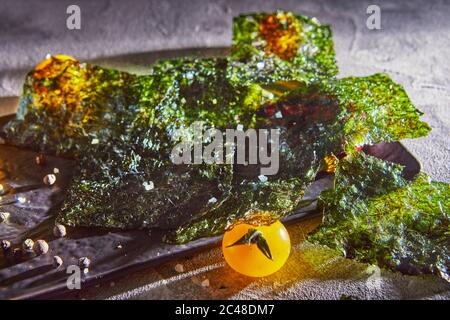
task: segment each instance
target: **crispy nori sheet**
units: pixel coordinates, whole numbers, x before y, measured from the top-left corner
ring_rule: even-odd
[[[279,81],[297,80],[303,82],[316,81],[321,78],[331,78],[336,76],[338,72],[334,50],[331,30],[330,26],[321,24],[317,19],[298,15],[280,10],[273,13],[260,13],[239,15],[233,19],[232,60],[229,67],[231,81],[238,83],[255,83],[266,84]]]
[[[47,153],[73,157],[78,157],[95,148],[90,144],[98,139],[104,143],[124,131],[122,124],[131,120],[126,118],[130,114],[130,110],[139,97],[134,90],[133,83],[137,80],[136,76],[123,72],[101,68],[90,64],[83,64],[67,56],[58,55],[50,57],[42,62],[26,76],[19,107],[16,118],[7,125],[3,133],[8,142]]]
[[[204,125],[222,128],[234,126],[238,123],[253,123],[256,117],[255,111],[261,98],[260,89],[249,86],[231,86],[223,75],[226,70],[227,59],[207,59],[201,60],[182,59],[161,62],[154,66],[151,76],[140,78],[133,85],[140,93],[137,104],[131,108],[127,123],[120,124],[126,128],[126,133],[117,134],[114,138],[105,143],[98,143],[90,155],[80,159],[80,173],[69,193],[58,220],[69,225],[104,226],[119,228],[134,228],[157,227],[174,228],[194,217],[211,206],[209,200],[213,198],[221,199],[227,196],[231,186],[233,168],[229,166],[201,165],[174,165],[170,159],[170,151],[178,141],[174,134],[177,129],[187,127],[195,121],[204,121]],[[164,91],[164,95],[159,97],[154,92],[155,80]],[[154,189],[146,190],[149,184],[153,185]]]
[[[337,250],[347,257],[370,263],[374,263],[387,268],[409,274],[434,273],[449,281],[450,259],[450,189],[448,183],[432,182],[428,175],[422,172],[417,175],[413,181],[406,181],[402,176],[402,167],[367,155],[362,152],[358,155],[350,156],[341,160],[337,167],[334,189],[323,191],[320,197],[320,203],[324,211],[324,221],[322,226],[309,237],[309,241],[325,245]]]
[[[330,81],[312,85],[303,85],[260,107],[256,128],[277,128],[281,131],[280,142],[280,169],[277,175],[269,177],[267,182],[260,182],[256,179],[240,181],[240,185],[233,189],[228,199],[210,208],[198,218],[194,217],[176,230],[175,234],[167,237],[177,242],[185,242],[200,236],[219,234],[228,224],[252,210],[260,210],[271,211],[280,217],[288,215],[295,208],[302,205],[302,197],[305,190],[320,170],[326,170],[327,165],[323,159],[331,155],[341,156],[353,152],[359,147],[365,144],[374,144],[381,141],[396,141],[403,138],[415,137],[426,135],[430,129],[425,123],[419,120],[420,113],[412,104],[402,88],[385,75],[379,74],[364,78],[348,78],[336,81]],[[235,165],[235,174],[248,169]]]
[[[324,81],[310,85],[297,82],[288,93],[263,103],[264,89],[256,85],[232,85],[226,76],[228,59],[186,59],[163,61],[154,66],[150,75],[140,77],[81,64],[75,61],[53,57],[44,67],[47,77],[42,78],[31,72],[25,84],[19,117],[6,128],[6,139],[13,143],[36,148],[41,151],[77,157],[80,162],[80,171],[69,191],[58,220],[69,225],[132,228],[165,227],[176,231],[168,233],[168,241],[185,242],[201,236],[220,234],[229,223],[253,210],[272,210],[281,217],[287,215],[300,204],[303,193],[323,165],[323,158],[331,154],[339,154],[350,146],[381,141],[389,141],[426,133],[428,128],[417,118],[420,114],[411,104],[405,93],[385,75],[376,75],[371,77]],[[170,151],[177,141],[173,136],[174,131],[202,119],[206,125],[221,128],[233,127],[240,123],[252,128],[277,128],[281,130],[280,169],[277,175],[269,177],[267,181],[258,181],[258,174],[249,174],[246,166],[208,165],[173,165],[170,160]],[[115,93],[95,89],[99,76],[105,85],[112,84]],[[405,129],[397,115],[413,114]],[[56,98],[69,107],[69,113],[53,104]],[[49,99],[41,92],[41,87],[55,96]],[[66,84],[83,83],[81,90]],[[69,88],[69,95],[62,90],[57,94],[58,88]],[[89,79],[94,88],[84,84],[85,78]],[[388,125],[383,126],[373,122],[374,118]],[[146,186],[152,183],[155,189],[147,190]],[[82,96],[82,99],[71,99],[72,95]],[[360,120],[355,130],[355,118]],[[397,98],[391,98],[394,89]]]
[[[351,77],[335,80],[325,80],[308,85],[297,83],[297,87],[282,94],[281,101],[291,101],[295,104],[298,99],[307,100],[301,103],[305,105],[301,113],[310,112],[314,110],[310,105],[319,105],[328,99],[334,99],[338,110],[335,120],[343,124],[340,133],[345,141],[345,147],[350,153],[355,146],[372,145],[382,141],[386,142],[397,141],[408,138],[415,138],[427,135],[431,129],[427,124],[419,119],[424,114],[413,105],[403,87],[395,82],[386,74],[381,73],[365,77]],[[318,108],[311,120],[315,121],[321,118],[330,116],[326,110]],[[316,86],[316,96],[310,97],[304,91],[310,90]],[[286,107],[282,111],[287,114]]]
[[[332,171],[333,161],[364,145],[384,141],[394,141],[426,135],[430,128],[418,119],[421,114],[411,103],[404,90],[387,76],[379,74],[363,78],[334,79],[337,72],[330,29],[316,20],[280,11],[273,14],[259,14],[240,16],[235,18],[232,57],[209,59],[178,59],[159,62],[150,68],[148,76],[138,76],[81,63],[65,56],[49,57],[27,76],[17,118],[6,127],[3,135],[7,142],[44,152],[76,158],[79,162],[79,168],[57,220],[71,226],[95,226],[117,228],[166,228],[166,241],[182,243],[200,237],[220,234],[233,221],[255,210],[271,211],[280,217],[288,215],[296,208],[309,204],[302,201],[304,192],[320,170]],[[174,134],[178,128],[186,128],[197,120],[204,121],[204,126],[225,129],[242,125],[246,128],[280,129],[280,169],[277,174],[261,179],[258,165],[174,165],[170,160],[170,152],[179,139]]]
[[[402,139],[423,137],[427,135],[431,129],[427,123],[419,120],[423,113],[416,108],[412,103],[403,87],[395,82],[386,74],[376,74],[366,77],[350,77],[341,79],[335,82],[331,82],[332,91],[337,96],[340,103],[346,106],[338,118],[345,123],[343,130],[348,142],[349,146],[373,145],[381,141],[389,142],[394,141],[398,141]]]

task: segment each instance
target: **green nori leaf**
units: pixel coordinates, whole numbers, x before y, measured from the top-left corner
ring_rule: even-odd
[[[404,90],[387,76],[379,74],[363,78],[334,79],[337,72],[330,27],[321,25],[314,19],[280,11],[273,14],[256,14],[237,17],[234,22],[232,57],[209,59],[179,59],[157,62],[146,76],[139,76],[61,58],[53,57],[26,77],[18,115],[4,130],[3,135],[9,143],[49,153],[77,158],[80,166],[57,220],[69,225],[126,228],[167,228],[166,241],[182,243],[201,237],[221,234],[229,224],[253,210],[270,211],[279,218],[288,215],[301,204],[304,192],[323,165],[322,160],[327,155],[352,154],[357,146],[426,135],[430,128],[418,119],[421,114],[411,103]],[[430,212],[421,206],[405,221],[401,220],[410,211],[380,221],[384,231],[372,247],[365,237],[374,236],[364,231],[370,230],[370,221],[381,218],[363,214],[383,206],[382,196],[396,195],[387,205],[407,205],[417,209],[416,199],[402,203],[401,198],[410,194],[394,194],[410,188],[416,196],[435,190],[449,192],[439,184],[415,181],[410,185],[400,177],[400,168],[365,157],[363,167],[356,156],[351,176],[345,169],[353,164],[345,160],[340,163],[336,181],[338,191],[322,194],[330,212],[322,230],[324,242],[332,243],[334,232],[341,237],[334,247],[342,249],[347,243],[347,228],[354,222],[364,222],[352,246],[358,249],[359,257],[367,256],[388,266],[408,265],[427,270],[425,264],[431,261],[438,271],[445,273],[448,246],[442,245],[442,223],[438,222],[434,196],[417,200],[433,209],[423,227],[431,230],[426,238],[415,217]],[[223,129],[242,124],[247,128],[278,128],[280,132],[280,171],[265,181],[258,180],[260,166],[226,165],[174,165],[170,160],[170,152],[178,140],[172,135],[176,129],[185,128],[197,120],[204,121],[205,125]],[[448,192],[438,205],[446,215],[448,211]],[[435,244],[437,254],[431,258],[426,250]],[[399,251],[380,250],[385,243]],[[154,188],[147,188],[153,182]]]
[[[184,223],[201,211],[210,207],[209,200],[213,198],[221,199],[228,194],[231,175],[229,166],[222,166],[215,169],[201,165],[191,167],[183,165],[163,166],[156,170],[146,169],[141,162],[137,174],[128,173],[121,175],[109,175],[105,167],[105,177],[93,176],[91,170],[76,177],[69,191],[57,220],[69,225],[82,226],[95,226],[127,229],[136,228],[158,227],[163,228],[174,228]],[[155,187],[147,191],[145,187],[146,183],[151,183]],[[209,171],[210,176],[203,171]]]
[[[293,14],[293,13],[279,10],[273,13],[260,13],[240,15],[234,18],[233,25],[232,61],[229,67],[230,78],[233,83],[255,83],[265,84],[285,80],[296,80],[304,82],[314,81],[320,78],[334,77],[338,71],[335,59],[331,29],[328,25],[322,25],[317,19]]]
[[[240,186],[235,184],[229,195],[197,216],[192,217],[180,226],[173,232],[169,232],[164,239],[169,242],[184,243],[197,238],[222,234],[225,229],[235,221],[240,218],[253,211],[263,210],[269,210],[275,215],[280,217],[288,215],[296,207],[303,196],[304,192],[309,184],[309,180],[298,178],[287,180],[277,179],[265,182],[244,180]]]
[[[426,122],[420,121],[420,117],[423,113],[413,105],[402,86],[393,82],[387,74],[375,74],[367,77],[352,77],[336,80],[323,81],[308,86],[300,84],[296,88],[281,96],[281,101],[298,100],[299,97],[307,97],[306,101],[302,103],[307,105],[307,110],[313,110],[310,105],[320,105],[332,100],[338,110],[337,115],[332,118],[336,125],[341,124],[339,128],[333,130],[342,137],[346,152],[352,152],[355,147],[375,144],[379,142],[389,142],[409,138],[415,138],[427,135],[431,129]],[[312,120],[322,117],[331,117],[320,108],[316,108],[315,116]],[[312,92],[317,94],[306,94]]]
[[[412,181],[406,181],[402,176],[402,167],[361,153],[362,154],[341,160],[336,172],[334,189],[325,191],[320,195],[320,202],[324,212],[324,221],[322,226],[308,238],[310,242],[326,245],[341,252],[346,256],[363,262],[374,263],[387,268],[409,274],[430,273],[437,274],[449,281],[450,253],[450,229],[449,225],[450,195],[450,186],[446,183],[432,182],[426,173],[421,173]]]
[[[105,69],[87,64],[81,64],[77,61],[50,57],[45,68],[31,71],[26,77],[16,119],[12,120],[3,131],[6,139],[13,144],[27,147],[44,152],[66,156],[73,156],[77,157],[96,148],[91,143],[95,139],[100,139],[99,143],[106,142],[113,137],[124,132],[123,123],[129,115],[138,97],[132,86],[137,77],[128,73]]]
[[[332,90],[341,104],[346,106],[338,117],[345,123],[343,130],[345,136],[349,137],[348,142],[350,146],[371,145],[375,144],[381,141],[387,142],[410,138],[415,138],[427,135],[431,129],[427,124],[419,119],[422,114],[412,103],[407,94],[402,86],[393,82],[389,76],[385,74],[376,74],[366,77],[350,77],[342,79],[332,83]]]
[[[321,167],[323,158],[328,154],[340,152],[343,148],[342,125],[336,118],[338,111],[338,106],[332,96],[323,94],[320,88],[316,86],[304,86],[301,91],[264,106],[259,110],[257,119],[256,128],[276,128],[280,130],[279,170],[277,174],[267,177],[269,181],[259,181],[258,176],[260,167],[252,168],[242,165],[234,165],[234,182],[229,195],[207,210],[187,221],[172,233],[168,233],[166,239],[173,242],[183,243],[196,238],[221,234],[226,227],[249,212],[255,210],[269,211],[281,218],[290,214],[300,203],[306,190]]]
[[[231,166],[201,165],[174,165],[170,160],[170,152],[178,141],[173,135],[175,129],[187,127],[195,121],[204,121],[205,125],[222,128],[232,127],[237,124],[236,115],[242,116],[242,121],[248,124],[255,121],[255,110],[261,95],[252,87],[230,86],[223,74],[226,67],[226,59],[213,59],[195,60],[181,59],[158,63],[153,69],[153,74],[136,82],[137,91],[141,92],[134,118],[127,126],[127,133],[121,135],[105,144],[97,145],[96,156],[81,159],[81,174],[69,192],[61,213],[58,218],[61,222],[71,225],[96,226],[105,226],[119,228],[132,228],[155,227],[174,228],[192,219],[211,207],[209,200],[213,198],[220,199],[227,197],[231,186],[233,171]],[[156,81],[164,84],[170,82],[162,97],[153,92]],[[150,181],[154,183],[155,189],[147,192],[144,185]],[[84,200],[79,202],[81,194]]]
[[[340,80],[332,80],[310,85],[300,84],[297,88],[266,104],[259,111],[260,115],[257,119],[256,128],[277,128],[281,130],[280,143],[280,170],[278,174],[270,178],[267,184],[255,184],[254,180],[240,181],[240,185],[234,186],[228,198],[200,215],[189,220],[172,234],[168,234],[167,239],[177,242],[185,242],[198,237],[219,234],[234,220],[240,218],[252,209],[268,210],[281,217],[289,215],[300,202],[304,192],[320,169],[324,157],[332,154],[339,155],[344,152],[353,153],[356,147],[366,144],[373,144],[383,141],[396,141],[403,138],[417,137],[428,133],[429,129],[426,123],[419,121],[420,112],[411,103],[404,90],[383,73],[364,78],[348,78]],[[250,171],[247,167],[235,166],[235,175],[243,171]]]
[[[320,168],[323,156],[341,153],[355,134],[345,122],[356,114],[370,111],[376,117],[377,108],[384,100],[392,110],[403,109],[407,112],[414,110],[407,99],[391,102],[379,92],[374,103],[359,103],[362,93],[340,85],[347,80],[325,82],[315,85],[304,85],[257,109],[262,100],[260,88],[253,86],[230,85],[225,76],[227,61],[223,59],[207,59],[201,60],[182,59],[161,62],[154,66],[151,75],[132,78],[117,94],[123,98],[109,100],[108,96],[89,87],[83,90],[93,95],[86,94],[82,104],[93,106],[94,114],[100,101],[107,101],[108,110],[84,122],[77,117],[78,122],[72,121],[81,128],[74,136],[63,130],[59,135],[43,140],[38,136],[33,140],[19,140],[38,132],[52,132],[51,128],[34,127],[36,118],[45,123],[44,119],[59,121],[59,116],[50,103],[41,109],[34,101],[36,81],[30,74],[22,101],[28,101],[24,118],[13,123],[7,129],[8,136],[15,143],[42,147],[43,151],[63,152],[80,158],[80,172],[71,187],[58,220],[68,225],[97,226],[120,228],[162,227],[173,229],[165,238],[177,242],[186,242],[199,237],[219,234],[234,220],[253,210],[271,210],[280,217],[288,215],[299,205],[305,191]],[[174,144],[172,133],[176,128],[189,126],[193,121],[202,120],[208,125],[220,128],[233,127],[237,124],[236,115],[243,119],[244,125],[257,128],[277,128],[281,130],[280,145],[280,172],[264,183],[258,181],[257,174],[252,174],[247,166],[175,166],[170,161],[169,153]],[[75,63],[57,78],[57,85],[83,68],[96,71],[89,76],[93,79],[100,73],[106,82],[108,71]],[[378,129],[372,122],[365,122],[370,135]],[[377,82],[390,87],[395,86],[387,77]],[[386,129],[389,135],[377,136],[381,140],[391,138],[390,130],[396,127],[392,125]],[[145,191],[145,183],[154,182],[155,190]],[[68,148],[66,142],[71,139],[76,149]],[[108,81],[113,82],[117,74],[112,72]],[[372,84],[372,77],[359,82]],[[375,85],[364,91],[363,99],[371,88],[379,89]],[[218,199],[216,204],[208,203],[211,198]],[[359,107],[352,109],[353,114],[348,111],[353,104]],[[91,143],[94,138],[98,140],[96,144]]]
[[[171,87],[177,97],[176,108],[184,110],[184,118],[177,117],[178,123],[189,124],[193,121],[205,121],[208,125],[220,128],[232,128],[239,124],[247,126],[253,126],[255,122],[255,112],[261,103],[262,96],[262,89],[258,86],[253,84],[245,85],[230,82],[227,75],[227,69],[230,61],[226,58],[196,59],[180,58],[180,59],[160,61],[152,68],[153,76],[158,77],[163,74],[172,76],[173,81]]]

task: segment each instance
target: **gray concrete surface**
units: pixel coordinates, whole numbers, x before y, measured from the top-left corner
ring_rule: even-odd
[[[225,47],[230,45],[232,16],[242,12],[269,11],[280,8],[316,17],[321,21],[332,25],[340,76],[362,76],[377,72],[387,72],[398,82],[404,85],[412,100],[425,114],[423,118],[434,128],[429,136],[404,142],[435,180],[450,181],[450,65],[447,60],[450,55],[450,3],[446,1],[316,1],[250,1],[246,0],[232,1],[143,1],[71,1],[16,1],[0,0],[0,97],[19,95],[23,74],[48,53],[66,53],[84,61],[125,54],[175,49],[210,47]],[[261,279],[252,279],[240,276],[225,266],[218,248],[194,255],[188,259],[175,261],[131,275],[126,275],[115,283],[107,283],[75,293],[71,297],[88,298],[228,298],[335,299],[344,294],[362,298],[419,298],[450,299],[449,285],[435,278],[425,277],[408,277],[381,270],[381,277],[372,278],[373,268],[345,259],[318,254],[325,260],[317,262],[316,250],[302,244],[303,234],[302,225],[290,228],[294,246],[293,253],[286,266],[275,275]],[[68,31],[65,26],[66,9],[69,4],[79,4],[82,15],[82,30]],[[369,4],[378,4],[381,8],[382,30],[371,30],[366,29],[366,9]],[[174,265],[182,263],[185,271],[180,275],[174,271]],[[208,288],[201,285],[203,279],[210,279]]]

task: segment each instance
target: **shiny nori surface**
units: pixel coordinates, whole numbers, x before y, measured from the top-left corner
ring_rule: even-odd
[[[420,117],[423,113],[413,105],[403,87],[396,83],[386,74],[381,73],[365,77],[348,77],[343,79],[323,81],[310,85],[297,84],[297,88],[289,91],[281,97],[282,101],[295,101],[300,98],[305,101],[301,103],[306,106],[301,110],[302,114],[315,110],[313,116],[309,121],[315,121],[331,116],[340,127],[334,129],[336,133],[341,135],[346,151],[352,152],[355,147],[366,145],[373,145],[381,141],[390,142],[408,138],[415,138],[427,135],[431,129],[426,122],[420,121]],[[325,109],[320,108],[315,109],[311,106],[319,106],[332,98],[337,109],[334,117]],[[305,91],[315,87],[316,94],[311,96],[305,95]]]
[[[339,162],[336,173],[334,189],[323,191],[319,202],[324,211],[324,223],[314,234],[309,237],[309,241],[326,245],[339,251],[347,257],[378,265],[410,274],[434,273],[449,281],[450,255],[450,226],[449,222],[450,198],[450,189],[448,183],[432,182],[426,173],[421,172],[411,181],[406,181],[402,176],[402,167],[362,153],[345,158]]]
[[[97,145],[96,157],[88,157],[81,159],[81,175],[77,177],[64,205],[59,220],[70,225],[105,226],[119,228],[136,228],[155,227],[174,228],[200,215],[211,207],[210,198],[223,199],[229,196],[233,181],[233,168],[229,166],[201,165],[173,165],[170,160],[170,149],[179,141],[173,138],[174,130],[187,127],[194,121],[203,120],[206,125],[222,128],[234,126],[237,122],[247,124],[255,121],[255,110],[261,97],[260,89],[249,86],[230,86],[224,75],[227,59],[213,59],[195,60],[182,59],[162,62],[153,67],[153,74],[137,82],[142,93],[138,104],[139,110],[135,119],[131,121],[126,135],[120,135],[116,142]],[[155,101],[153,90],[154,79],[162,77],[170,82],[165,95],[159,100]],[[151,190],[145,190],[145,183],[153,183],[155,188]],[[81,194],[84,201],[79,202]]]
[[[124,119],[129,113],[128,108],[136,103],[137,97],[133,83],[137,80],[136,76],[123,72],[101,68],[97,66],[81,63],[69,57],[59,55],[45,60],[26,76],[19,107],[16,118],[7,125],[3,133],[8,141],[13,144],[30,148],[47,153],[71,157],[79,157],[96,148],[91,143],[95,138],[104,143],[121,134],[125,129],[122,124],[130,119]]]
[[[400,99],[392,99],[388,88],[399,88],[387,76],[379,75],[361,79],[332,80],[310,85],[297,83],[296,88],[264,104],[264,89],[256,85],[232,85],[226,78],[228,59],[186,59],[163,61],[154,66],[151,75],[139,77],[111,71],[109,83],[114,83],[116,78],[129,78],[128,82],[121,81],[115,93],[124,97],[106,96],[88,87],[76,92],[85,99],[77,101],[70,116],[81,121],[72,121],[78,130],[63,130],[56,136],[51,134],[54,128],[38,124],[48,117],[53,121],[61,119],[51,100],[42,105],[34,101],[43,95],[35,90],[38,85],[51,81],[51,87],[63,87],[68,79],[74,83],[80,69],[94,70],[88,75],[92,82],[99,74],[105,77],[100,68],[54,57],[47,67],[50,75],[62,65],[70,65],[55,77],[36,79],[34,74],[29,75],[22,100],[23,116],[7,126],[6,137],[13,143],[36,147],[42,151],[78,157],[81,171],[75,178],[58,219],[67,225],[125,228],[165,227],[175,231],[168,232],[167,241],[184,242],[200,237],[220,234],[225,227],[234,220],[253,210],[270,210],[281,217],[286,216],[301,203],[303,193],[323,166],[322,159],[327,155],[340,153],[361,143],[373,143],[424,134],[428,129],[418,118],[419,113],[411,104],[405,93]],[[280,151],[280,172],[262,183],[243,166],[173,165],[170,161],[169,152],[176,142],[172,135],[175,129],[188,126],[195,120],[203,120],[207,125],[222,128],[233,127],[238,123],[257,128],[277,128],[281,130]],[[400,132],[396,124],[402,121],[395,116],[402,113],[415,114],[407,128]],[[373,122],[373,118],[393,122],[383,128]],[[105,102],[109,109],[103,113],[97,112],[97,106]],[[89,115],[88,119],[76,115],[77,109]],[[154,189],[146,190],[147,183],[154,183]],[[355,117],[359,119],[359,128],[355,129]],[[209,201],[212,197],[218,200],[213,205]],[[83,105],[93,109],[88,114]],[[41,132],[41,136],[33,136],[34,132]],[[418,132],[417,127],[426,128]],[[38,139],[34,142],[27,137]]]
[[[229,67],[232,81],[238,83],[255,83],[266,84],[278,81],[296,80],[308,83],[323,78],[331,78],[337,75],[338,69],[336,64],[331,29],[329,25],[323,25],[316,19],[298,15],[284,11],[279,11],[272,13],[260,13],[240,15],[234,18],[233,25],[233,32],[232,61]]]
[[[198,237],[221,233],[226,226],[236,219],[253,210],[272,211],[280,217],[288,215],[297,207],[304,204],[301,200],[304,191],[313,180],[319,171],[327,168],[323,160],[326,156],[333,155],[341,156],[353,152],[358,147],[368,143],[374,144],[381,141],[393,141],[404,138],[424,135],[429,132],[429,127],[419,120],[420,113],[412,104],[402,89],[385,75],[380,75],[363,78],[351,78],[314,85],[303,85],[273,101],[266,104],[260,109],[256,128],[280,128],[280,170],[277,175],[269,177],[268,182],[261,182],[256,179],[239,180],[239,185],[233,187],[229,197],[203,212],[199,218],[194,217],[176,230],[175,234],[167,237],[177,242],[185,242]],[[248,168],[235,166],[235,176]],[[397,91],[397,96],[393,97],[390,90]],[[402,114],[409,114],[406,119]]]
[[[347,142],[350,147],[366,145],[373,145],[381,141],[390,142],[408,138],[415,138],[426,136],[431,129],[426,122],[420,121],[420,117],[424,114],[416,108],[412,103],[403,87],[395,82],[386,74],[376,74],[366,77],[350,77],[341,79],[335,82],[331,82],[331,87],[341,104],[347,106],[340,115],[339,120],[345,123],[343,130],[345,136],[348,137]]]
[[[263,89],[256,84],[232,81],[241,70],[231,67],[234,58],[202,59],[179,59],[160,62],[153,66],[149,76],[138,77],[121,72],[105,70],[62,57],[51,57],[42,67],[45,77],[37,77],[37,71],[28,74],[22,99],[22,116],[7,127],[6,136],[9,142],[34,148],[41,151],[76,157],[80,162],[80,172],[75,178],[59,217],[60,221],[70,225],[104,226],[120,228],[151,227],[179,227],[182,221],[185,226],[214,212],[221,216],[221,223],[213,223],[216,227],[208,230],[197,230],[189,237],[179,238],[175,241],[187,241],[197,236],[218,234],[235,216],[240,217],[271,194],[269,202],[265,201],[263,208],[273,209],[284,216],[294,208],[312,179],[322,159],[309,149],[301,154],[305,157],[299,175],[284,169],[283,177],[277,177],[259,187],[254,175],[250,180],[232,172],[237,168],[223,167],[173,166],[169,160],[169,151],[176,141],[171,140],[175,129],[188,126],[194,121],[203,120],[207,125],[222,128],[233,128],[239,123],[251,128],[256,125],[260,106],[263,101]],[[74,121],[79,131],[74,134],[63,127],[58,135],[52,135],[53,128],[45,125],[47,117],[59,122],[64,121],[53,98],[39,103],[44,94],[37,87],[42,88],[59,98],[58,103],[68,104],[66,91],[78,94],[78,99],[69,100],[74,106],[69,116],[80,121]],[[105,88],[109,88],[124,100],[111,99],[115,96],[108,91],[98,91],[97,84],[101,81]],[[210,205],[207,201],[213,197],[218,199],[219,208]],[[155,189],[146,191],[144,185],[150,182],[155,182]],[[110,107],[103,112],[97,112],[102,104]],[[45,136],[36,136],[40,144],[33,143],[35,132]],[[125,79],[115,86],[116,78]],[[289,147],[285,157],[291,159]],[[254,188],[262,188],[258,196]],[[283,196],[285,192],[290,192],[293,196]],[[58,93],[55,88],[62,88]],[[89,118],[83,115],[88,112]]]
[[[49,57],[27,76],[18,116],[6,128],[3,135],[9,143],[27,147],[44,152],[76,158],[79,162],[79,169],[58,217],[59,221],[72,226],[98,226],[112,228],[165,228],[165,241],[183,243],[201,237],[221,234],[230,223],[254,210],[271,211],[279,217],[288,216],[294,209],[310,204],[301,200],[304,192],[320,170],[332,171],[333,160],[351,153],[362,145],[422,136],[428,133],[429,127],[419,120],[421,113],[413,106],[404,90],[386,75],[378,74],[363,78],[334,79],[337,70],[329,27],[320,25],[316,20],[283,12],[260,14],[236,17],[231,57],[208,59],[181,59],[162,61],[152,66],[147,76],[138,76],[85,64],[63,56]],[[183,128],[198,120],[203,120],[206,126],[223,129],[242,124],[246,128],[280,128],[280,171],[266,180],[258,178],[259,168],[239,165],[174,165],[170,160],[170,150],[179,141],[173,135],[176,129]]]

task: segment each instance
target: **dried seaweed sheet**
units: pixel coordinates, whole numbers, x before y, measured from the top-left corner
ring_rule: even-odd
[[[167,228],[167,241],[186,242],[199,237],[220,234],[229,223],[253,210],[270,210],[282,218],[302,204],[303,193],[319,171],[327,168],[323,158],[350,152],[361,145],[426,135],[430,128],[419,120],[420,112],[411,103],[404,90],[387,76],[380,74],[364,78],[333,79],[337,71],[329,27],[320,25],[316,20],[282,12],[271,14],[241,16],[235,19],[232,57],[211,59],[178,59],[159,62],[151,67],[149,76],[139,76],[82,63],[65,56],[49,57],[27,76],[17,118],[8,125],[3,133],[7,142],[43,152],[78,158],[79,169],[58,218],[63,223],[76,226],[96,226],[118,228]],[[257,175],[258,169],[240,165],[174,165],[170,160],[170,151],[178,141],[173,134],[176,129],[186,127],[200,119],[208,126],[219,128],[235,128],[239,123],[246,128],[276,128],[280,130],[280,171],[275,175],[262,180]],[[273,94],[276,85],[285,88],[281,94]]]
[[[406,181],[402,176],[402,167],[367,155],[363,153],[340,160],[337,166],[334,189],[321,192],[320,201],[324,211],[324,223],[314,234],[309,237],[309,241],[325,245],[337,250],[347,257],[370,263],[409,274],[434,273],[449,281],[450,255],[450,226],[449,222],[450,198],[450,188],[448,183],[434,182],[423,172],[418,174],[413,181]]]
[[[302,82],[316,81],[321,78],[331,78],[337,75],[338,69],[336,64],[331,30],[330,26],[321,24],[317,19],[293,14],[293,13],[279,10],[273,13],[260,13],[239,15],[233,20],[232,61],[229,66],[232,81],[239,83],[255,83],[266,84],[278,81],[296,80]]]

